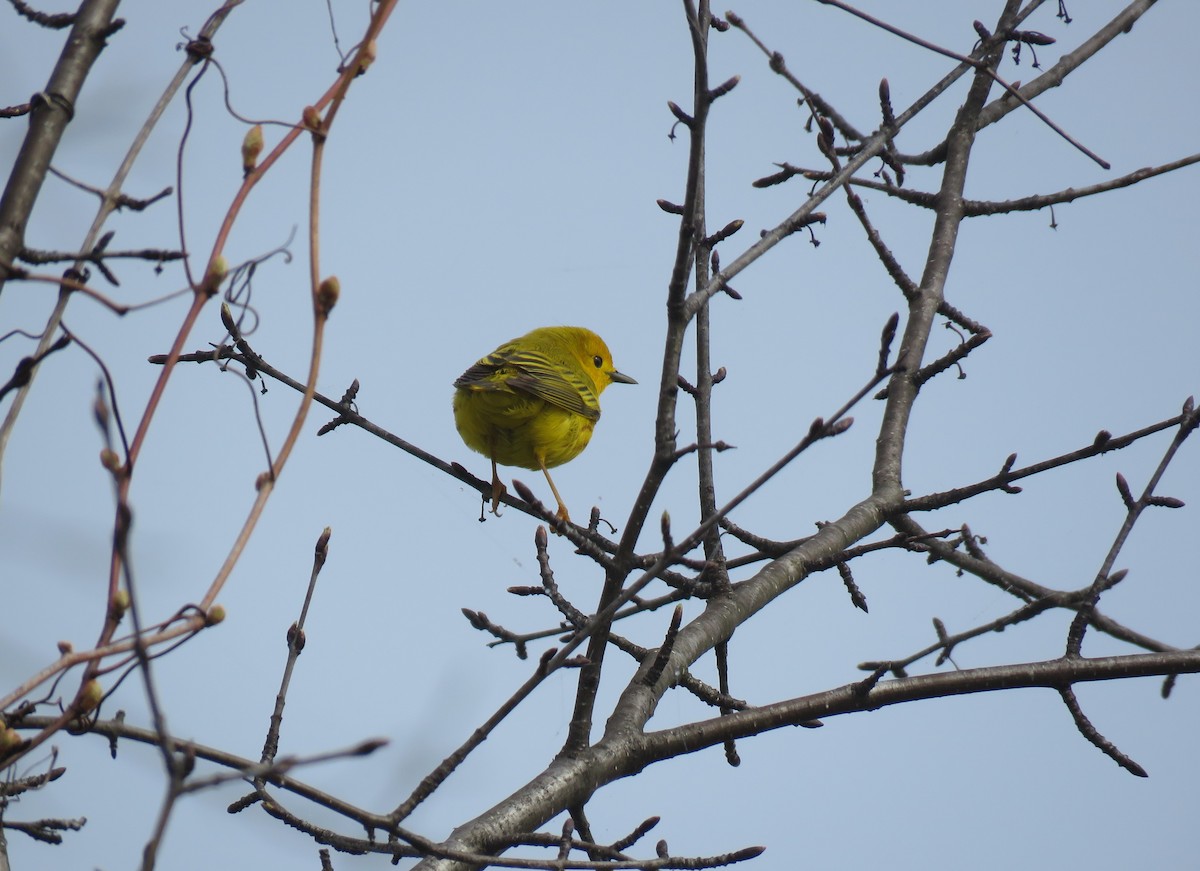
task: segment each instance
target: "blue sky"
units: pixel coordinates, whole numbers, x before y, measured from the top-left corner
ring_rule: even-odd
[[[687,150],[665,102],[690,106],[691,53],[679,3],[545,4],[401,4],[379,43],[376,65],[354,85],[329,142],[323,189],[322,270],[342,280],[317,389],[337,397],[357,377],[361,413],[422,448],[486,477],[487,462],[460,443],[450,413],[451,381],[481,354],[539,324],[584,323],[606,338],[618,367],[642,383],[609,391],[593,444],[554,479],[577,518],[593,505],[621,524],[649,465],[665,299],[678,225],[654,201],[682,199]],[[284,721],[282,752],[313,753],[384,735],[392,744],[373,758],[306,768],[303,778],[372,809],[390,809],[528,676],[531,668],[466,625],[463,606],[519,631],[556,624],[545,604],[508,595],[507,586],[536,583],[532,520],[512,509],[479,525],[477,494],[416,460],[349,427],[315,438],[327,414],[315,410],[254,538],[221,598],[229,619],[155,665],[174,733],[257,758],[318,533],[334,531]],[[1080,738],[1056,693],[1030,690],[907,705],[744,741],[738,770],[711,749],[607,787],[588,808],[598,838],[612,840],[655,813],[674,854],[697,855],[767,844],[760,867],[1185,868],[1194,862],[1196,686],[1184,677],[1167,703],[1154,679],[1078,688],[1092,722],[1152,775],[1136,780]],[[963,227],[946,297],[996,334],[965,362],[966,379],[943,377],[927,385],[911,424],[904,483],[916,496],[991,476],[1011,451],[1030,463],[1173,416],[1200,382],[1196,169],[1119,191],[1045,211],[971,220]],[[716,436],[738,447],[716,459],[719,494],[732,496],[870,378],[881,324],[904,305],[843,202],[831,197],[816,249],[799,233],[736,280],[743,302],[714,301],[713,361],[729,371],[715,399]],[[112,498],[91,413],[97,367],[72,350],[45,364],[4,459],[0,506],[4,632],[0,634],[0,683],[5,691],[55,658],[54,641],[89,646],[103,613]],[[1177,68],[1200,21],[1200,6],[1163,3],[1038,106],[1113,165],[1106,173],[1025,112],[983,132],[971,163],[967,196],[999,200],[1094,183],[1197,151],[1200,126]],[[214,365],[177,370],[135,477],[133,554],[144,610],[159,619],[203,595],[242,523],[264,462],[245,383]],[[813,576],[740,629],[731,646],[733,693],[758,705],[856,680],[859,661],[903,657],[933,641],[933,616],[957,632],[1007,613],[1017,601],[916,555],[886,554],[854,566],[871,613],[856,612],[833,572]],[[971,524],[996,562],[1052,588],[1090,583],[1124,517],[1113,475],[1141,490],[1170,439],[1162,434],[1136,447],[1026,481],[1021,496],[992,494],[921,520],[929,529]],[[712,81],[743,77],[713,111],[708,151],[709,228],[740,217],[747,225],[721,250],[724,263],[803,202],[805,184],[751,188],[778,161],[823,165],[792,92],[741,33],[711,37]],[[155,752],[125,743],[115,764],[101,739],[56,738],[66,779],[9,810],[13,818],[88,816],[60,849],[9,836],[13,867],[118,868],[136,864],[164,787]],[[878,79],[887,76],[896,107],[911,103],[953,64],[819,3],[758,3],[736,9],[794,72],[865,130],[876,126]],[[54,165],[102,186],[142,121],[211,6],[189,2],[122,6],[128,23],[99,61]],[[324,4],[245,3],[215,40],[236,110],[252,118],[292,120],[329,85],[337,62]],[[251,342],[272,364],[301,377],[310,337],[304,237],[308,149],[297,147],[255,193],[225,253],[235,263],[297,239],[256,273],[253,302],[263,319]],[[572,673],[551,678],[409,822],[434,837],[497,802],[543,767],[563,741],[575,687]],[[881,403],[862,403],[850,432],[809,452],[734,514],[739,524],[780,540],[807,534],[866,494]],[[1195,644],[1194,508],[1146,516],[1117,562],[1131,574],[1101,605],[1112,617],[1172,645]],[[241,790],[230,786],[183,801],[162,849],[160,868],[314,864],[315,844],[258,813],[224,814]],[[215,69],[197,86],[182,189],[189,249],[199,269],[239,179],[242,125],[227,116]],[[112,367],[127,427],[137,420],[157,372],[145,357],[166,351],[187,303],[182,299],[119,319],[85,298],[73,300],[66,320]],[[860,4],[933,41],[966,52],[1000,3]],[[62,38],[26,27],[5,10],[0,65],[8,105],[42,87]],[[1051,658],[1062,653],[1068,619],[1054,615],[959,647],[962,668]],[[96,204],[52,178],[29,227],[30,247],[69,248],[83,236]],[[931,218],[866,191],[867,208],[905,268],[920,274]],[[172,184],[183,115],[178,104],[156,132],[126,189],[138,197]],[[1027,25],[1062,40],[1038,52],[1046,68],[1122,7],[1098,1],[1070,4],[1076,22],[1064,28],[1049,2]],[[113,247],[178,246],[174,200],[149,213],[117,215]],[[39,328],[54,298],[50,286],[10,284],[0,296],[0,331]],[[562,589],[585,608],[599,593],[599,573],[556,539],[550,550]],[[116,299],[146,301],[183,286],[180,271],[121,266]],[[900,135],[899,148],[914,153],[933,145],[966,92],[960,84]],[[656,503],[681,529],[694,517],[695,468],[680,464]],[[1190,444],[1169,469],[1159,491],[1197,504],[1200,465]],[[275,383],[258,399],[275,449],[295,411],[296,395]],[[104,709],[149,722],[139,682],[128,679]],[[689,698],[667,695],[651,729],[709,715]],[[659,643],[668,615],[649,614],[624,629],[646,647]],[[222,338],[216,307],[210,307],[185,345],[191,351]],[[346,48],[362,27],[365,4],[334,4]],[[634,666],[613,655],[601,699],[612,701]],[[9,165],[25,125],[0,123],[0,162]],[[0,372],[7,372],[30,346],[10,339],[0,345]],[[1085,655],[1134,651],[1090,633]],[[336,867],[387,867],[385,858],[335,858]],[[1035,75],[1026,58],[1000,73],[1026,82]],[[936,188],[937,172],[913,170],[911,188]],[[948,351],[955,336],[936,331],[930,353]],[[506,471],[543,493],[538,473]]]

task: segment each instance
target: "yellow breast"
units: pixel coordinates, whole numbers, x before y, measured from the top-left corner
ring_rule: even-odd
[[[468,446],[501,464],[537,470],[543,462],[546,467],[555,467],[571,460],[582,452],[590,440],[595,424],[594,420],[564,409],[521,391],[473,390],[468,387],[460,387],[455,392],[453,405],[456,427]]]

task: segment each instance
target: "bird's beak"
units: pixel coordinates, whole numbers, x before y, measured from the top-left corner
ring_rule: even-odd
[[[636,380],[629,376],[615,370],[611,370],[608,374],[611,381],[615,383],[637,384]]]

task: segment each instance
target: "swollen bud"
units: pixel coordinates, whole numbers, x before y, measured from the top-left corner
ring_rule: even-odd
[[[377,48],[375,40],[370,40],[364,45],[359,58],[359,68],[356,74],[361,76],[372,65],[377,56]]]
[[[241,147],[243,172],[247,175],[256,168],[258,159],[264,147],[263,129],[261,125],[255,125],[246,133]]]
[[[317,294],[317,303],[319,311],[326,318],[338,301],[340,294],[340,281],[334,276],[328,276],[319,283]]]
[[[116,622],[120,622],[130,605],[130,599],[128,591],[124,589],[118,589],[111,600],[108,617]]]
[[[223,255],[217,255],[211,262],[203,280],[201,287],[202,292],[211,297],[217,293],[220,285],[228,273],[228,263]]]
[[[205,622],[206,626],[213,626],[223,622],[226,617],[226,611],[223,606],[219,604],[215,604],[209,610],[205,616]]]
[[[77,702],[78,708],[78,712],[82,714],[94,710],[100,703],[103,698],[104,692],[100,682],[95,679],[91,679],[81,689]]]

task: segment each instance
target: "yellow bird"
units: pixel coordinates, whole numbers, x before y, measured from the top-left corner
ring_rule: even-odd
[[[492,460],[492,512],[496,510],[506,490],[498,477],[497,464],[543,471],[557,502],[557,517],[569,523],[569,513],[547,470],[573,460],[586,448],[600,415],[599,396],[611,383],[635,384],[636,380],[614,369],[609,349],[598,335],[583,327],[560,326],[539,328],[506,343],[470,367],[454,383],[453,407],[456,427],[466,445]]]

